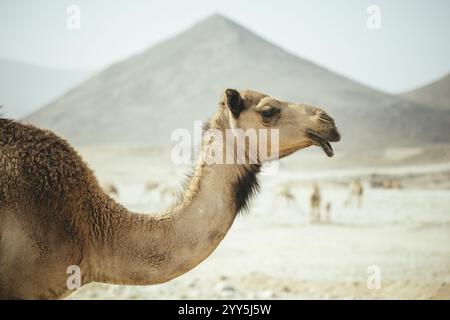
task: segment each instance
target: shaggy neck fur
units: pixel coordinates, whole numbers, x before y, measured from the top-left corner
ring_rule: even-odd
[[[101,217],[108,217],[101,230],[107,230],[100,236],[101,241],[94,243],[94,250],[92,256],[93,281],[98,281],[119,284],[154,284],[168,281],[190,270],[207,258],[216,248],[230,228],[238,212],[247,208],[248,201],[258,188],[257,175],[260,166],[256,164],[207,164],[200,159],[183,195],[178,203],[167,211],[157,216],[132,213],[112,202],[107,207],[108,212],[99,212]],[[210,127],[225,131],[228,127],[223,123],[229,123],[223,110],[208,122]],[[203,145],[203,149],[214,141]]]

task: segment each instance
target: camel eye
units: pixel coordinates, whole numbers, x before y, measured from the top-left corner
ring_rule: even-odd
[[[267,119],[271,118],[275,115],[278,114],[279,110],[275,108],[268,108],[270,109],[263,110],[261,113],[262,116]]]

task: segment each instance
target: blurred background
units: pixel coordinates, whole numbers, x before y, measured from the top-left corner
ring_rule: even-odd
[[[450,75],[450,2],[446,1],[232,1],[14,1],[0,0],[0,112],[3,116],[50,129],[74,144],[97,175],[104,188],[121,203],[135,211],[156,212],[171,204],[188,168],[171,162],[171,133],[178,128],[194,129],[194,120],[205,120],[215,112],[220,96],[226,88],[253,89],[284,100],[321,106],[334,117],[343,138],[335,147],[335,156],[329,160],[319,148],[309,148],[281,161],[279,174],[262,177],[262,189],[247,215],[240,216],[218,249],[196,269],[164,285],[135,287],[91,284],[74,293],[70,298],[165,299],[227,298],[348,299],[382,298],[450,299]]]

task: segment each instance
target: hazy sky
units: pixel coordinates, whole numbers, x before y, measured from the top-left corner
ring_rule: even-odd
[[[370,86],[394,93],[422,85],[448,73],[450,69],[450,1],[357,0],[303,1],[296,0],[286,1],[227,0],[221,1],[202,0],[178,1],[169,0],[159,1],[118,0],[111,1],[89,0],[84,1],[44,0],[40,1],[10,0],[0,0],[0,57],[9,58],[57,68],[88,69],[101,69],[113,62],[123,59],[175,34],[213,13],[221,13],[289,51]],[[69,30],[66,25],[66,7],[74,3],[81,8],[81,30]],[[371,30],[366,27],[367,8],[374,4],[381,9],[381,30]]]

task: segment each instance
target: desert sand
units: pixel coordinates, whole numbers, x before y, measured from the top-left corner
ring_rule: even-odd
[[[325,167],[312,169],[306,164],[314,157],[323,158],[323,154],[311,152],[303,157],[300,153],[288,162],[282,161],[278,174],[261,177],[262,189],[248,213],[239,216],[224,240],[213,254],[196,268],[168,283],[151,286],[121,286],[92,283],[73,293],[68,299],[276,299],[280,298],[291,299],[450,299],[450,188],[436,177],[449,178],[450,161],[437,164],[372,168],[334,168],[331,159]],[[101,148],[82,148],[81,153],[96,172],[101,183],[114,183],[118,190],[117,200],[134,211],[155,212],[169,205],[174,199],[173,191],[177,190],[188,168],[171,165],[170,153],[157,150]],[[313,183],[320,183],[322,194],[322,214],[327,201],[331,204],[330,221],[313,224],[309,223],[309,197]],[[369,177],[373,174],[395,175],[396,179],[420,175],[419,184],[407,184],[398,189],[372,188]],[[347,183],[356,177],[360,177],[365,188],[361,209],[353,202],[347,208],[344,204],[349,192]],[[369,288],[367,284],[372,266],[380,269],[380,289]],[[287,187],[296,199],[286,199],[276,191]]]

